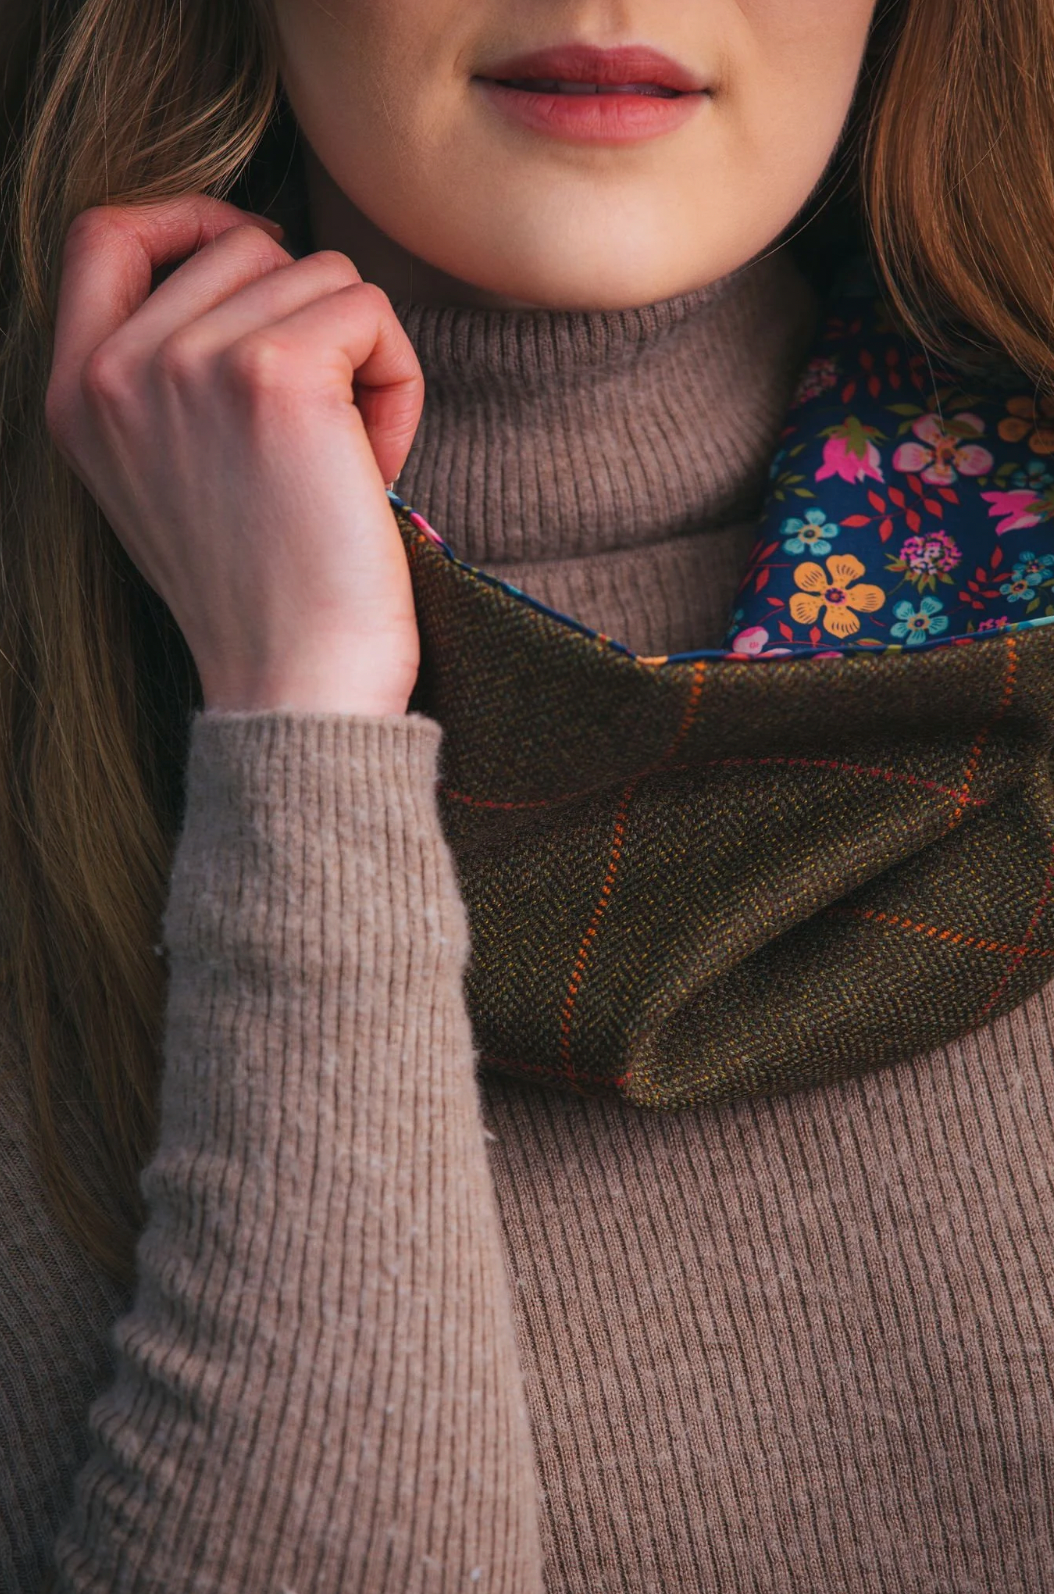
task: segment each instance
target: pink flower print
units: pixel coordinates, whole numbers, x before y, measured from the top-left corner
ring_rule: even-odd
[[[836,358],[820,356],[810,362],[801,377],[791,404],[798,405],[820,396],[837,384],[838,376],[838,364]]]
[[[883,436],[875,428],[863,425],[855,416],[850,416],[845,423],[831,429],[825,434],[828,439],[824,448],[824,464],[814,477],[817,482],[836,476],[850,483],[857,483],[869,478],[884,483],[879,450],[872,439]]]
[[[732,651],[751,656],[757,656],[762,652],[769,640],[769,632],[761,626],[754,626],[745,629],[736,636],[732,643]]]
[[[743,629],[733,640],[731,651],[736,654],[748,657],[766,657],[783,656],[789,653],[789,649],[770,649],[767,645],[771,639],[768,632],[763,626],[754,626]]]
[[[989,618],[981,622],[978,627],[978,632],[984,632],[1003,629],[1009,622],[1009,617],[1005,615]]]
[[[995,529],[997,536],[1013,530],[1027,529],[1038,524],[1045,517],[1042,504],[1037,501],[1035,492],[1030,489],[985,492],[980,495],[993,506],[989,511],[990,517],[1002,517]]]
[[[936,414],[924,415],[915,421],[912,430],[918,442],[902,444],[893,457],[894,468],[902,472],[921,474],[922,480],[933,485],[950,486],[961,476],[982,476],[992,468],[994,461],[991,452],[970,440],[982,437],[985,423],[975,415],[963,412],[944,424]]]
[[[962,555],[954,539],[941,529],[925,534],[908,538],[901,548],[900,559],[913,571],[919,574],[946,573],[953,571],[961,561]]]
[[[988,513],[992,517],[1004,516],[996,528],[996,534],[1001,535],[1009,530],[1026,529],[1054,518],[1054,475],[1040,460],[1033,460],[1024,468],[1014,471],[999,491],[985,492],[981,496],[993,506]],[[998,471],[997,480],[1001,479],[1003,472]]]

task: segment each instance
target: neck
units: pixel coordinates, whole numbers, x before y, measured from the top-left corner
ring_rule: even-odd
[[[651,544],[714,527],[756,511],[794,380],[814,325],[814,296],[782,251],[700,291],[640,309],[615,312],[502,311],[395,304],[425,370],[426,396],[423,419],[399,484],[400,493],[426,515],[460,555],[474,563],[568,558]]]
[[[293,248],[338,247],[390,295],[422,361],[427,395],[421,426],[399,482],[399,493],[432,521],[461,557],[508,579],[547,603],[649,654],[715,644],[724,631],[793,383],[813,333],[816,300],[784,249],[749,265],[715,285],[640,309],[586,313],[540,309],[501,299],[448,276],[398,246],[352,206],[305,145],[299,212],[290,214]]]

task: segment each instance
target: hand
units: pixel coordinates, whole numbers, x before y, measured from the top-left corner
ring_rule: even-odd
[[[195,659],[207,708],[404,713],[420,666],[416,618],[405,552],[384,486],[399,475],[420,418],[425,384],[415,354],[384,293],[363,281],[346,256],[324,251],[295,262],[279,245],[275,225],[197,194],[165,204],[87,210],[74,222],[66,241],[46,417],[59,451],[89,489],[136,566],[169,607]],[[190,255],[152,292],[155,269]]]

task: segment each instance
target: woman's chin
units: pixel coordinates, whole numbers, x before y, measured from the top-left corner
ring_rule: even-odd
[[[680,270],[671,270],[671,261],[634,262],[629,270],[614,246],[602,252],[557,251],[551,259],[511,260],[505,258],[448,256],[441,267],[436,261],[425,281],[418,272],[414,297],[419,302],[451,303],[501,309],[541,309],[573,312],[620,311],[652,304],[705,286],[746,261],[747,256],[726,266],[716,260],[712,263],[692,258]]]
[[[539,203],[533,207],[481,205],[476,215],[458,214],[456,231],[440,214],[429,218],[430,225],[405,226],[412,209],[403,205],[390,222],[400,246],[422,264],[426,261],[440,301],[506,308],[532,307],[570,311],[617,311],[650,305],[707,286],[734,272],[773,244],[794,212],[778,216],[779,227],[773,232],[767,217],[745,216],[737,227],[727,225],[719,199],[711,198],[690,227],[675,225],[676,206],[611,204],[606,208]],[[426,285],[415,268],[416,299],[424,299]],[[679,248],[670,249],[671,235],[677,238]]]

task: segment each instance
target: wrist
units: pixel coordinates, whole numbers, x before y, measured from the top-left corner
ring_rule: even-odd
[[[402,660],[394,665],[376,656],[345,661],[331,658],[315,661],[302,659],[281,668],[259,668],[236,675],[225,675],[202,681],[205,712],[281,712],[372,716],[405,716],[417,674],[417,660]]]

